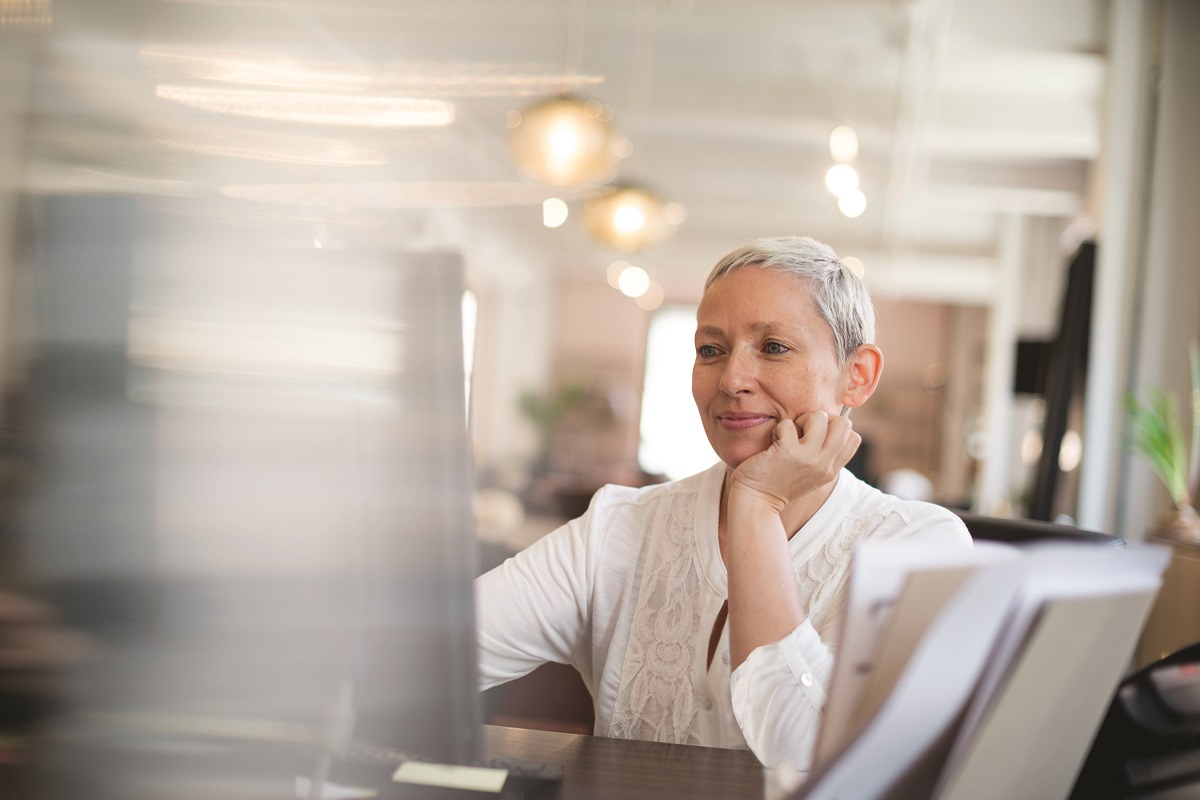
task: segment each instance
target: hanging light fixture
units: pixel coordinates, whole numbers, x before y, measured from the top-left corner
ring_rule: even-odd
[[[681,215],[672,213],[674,204],[665,203],[661,198],[646,188],[636,184],[626,183],[600,190],[585,200],[583,219],[586,229],[597,239],[623,252],[635,252],[662,242],[671,234]]]
[[[50,28],[53,16],[51,5],[51,0],[0,0],[0,29],[11,28]]]
[[[521,171],[534,180],[557,187],[575,187],[603,184],[613,177],[617,157],[614,145],[617,138],[609,120],[612,114],[600,103],[594,100],[586,101],[574,95],[564,95],[534,106],[513,117],[508,139],[509,154]]]
[[[583,226],[597,239],[623,252],[634,252],[660,243],[669,237],[686,218],[686,210],[680,203],[667,203],[654,192],[637,182],[625,181],[595,191],[584,201]],[[629,106],[641,130],[640,157],[643,167],[650,163],[648,156],[648,125],[653,62],[654,30],[656,8],[654,4],[644,4],[639,7],[632,56]]]
[[[839,126],[832,131],[830,137],[830,151],[836,163],[826,172],[825,183],[830,192],[838,198],[838,207],[842,214],[849,218],[857,218],[863,214],[867,205],[866,195],[859,187],[860,180],[858,173],[852,164],[858,152],[859,144],[856,132],[848,126]]]

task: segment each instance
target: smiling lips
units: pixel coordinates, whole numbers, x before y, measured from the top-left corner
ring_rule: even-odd
[[[730,431],[740,431],[752,429],[764,423],[775,421],[773,416],[749,412],[724,412],[717,417],[723,429]]]

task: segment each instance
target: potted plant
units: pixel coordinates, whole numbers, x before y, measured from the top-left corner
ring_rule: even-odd
[[[537,430],[539,437],[539,448],[536,469],[549,469],[556,434],[570,415],[598,400],[599,394],[588,384],[579,381],[566,383],[551,391],[539,392],[528,390],[522,393],[518,400],[518,408]]]
[[[1200,545],[1200,521],[1193,502],[1198,488],[1196,479],[1200,473],[1200,345],[1194,339],[1189,345],[1189,361],[1192,387],[1191,396],[1191,440],[1190,455],[1186,446],[1178,407],[1174,398],[1156,388],[1151,390],[1150,404],[1144,405],[1131,395],[1126,397],[1126,406],[1131,422],[1131,437],[1134,447],[1145,456],[1170,493],[1175,508],[1160,520],[1158,531],[1161,536]]]

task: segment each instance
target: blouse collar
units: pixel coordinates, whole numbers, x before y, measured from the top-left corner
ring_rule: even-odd
[[[720,555],[718,529],[720,496],[727,469],[721,461],[700,475],[701,484],[695,509],[694,529],[698,556],[706,579],[713,590],[724,598],[728,592],[728,573]],[[840,473],[831,494],[813,516],[789,541],[789,552],[794,558],[806,553],[816,540],[825,538],[821,533],[832,533],[833,523],[843,518],[854,502],[857,480],[844,468]]]

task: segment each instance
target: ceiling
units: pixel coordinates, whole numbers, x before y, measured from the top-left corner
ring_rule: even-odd
[[[644,267],[672,298],[692,298],[715,258],[752,237],[803,232],[862,259],[877,294],[984,305],[992,293],[1003,218],[1009,214],[1070,220],[1085,209],[1100,142],[1108,6],[1099,0],[739,0],[108,0],[52,0],[53,24],[29,37],[34,68],[28,100],[25,188],[34,192],[129,191],[165,208],[272,226],[298,243],[460,248],[477,274],[499,280],[550,274],[603,277],[608,263],[621,256]],[[614,124],[633,146],[615,178],[642,182],[689,212],[669,242],[625,257],[589,238],[577,221],[584,190],[563,193],[523,180],[507,155],[508,115],[570,87],[611,107]],[[445,127],[389,128],[264,120],[202,108],[185,94],[221,89],[440,100],[453,104],[454,121]],[[861,141],[856,163],[869,206],[857,220],[842,216],[822,180],[831,164],[828,135],[838,125],[853,125]],[[541,201],[551,195],[569,200],[573,216],[559,229],[542,226]]]

